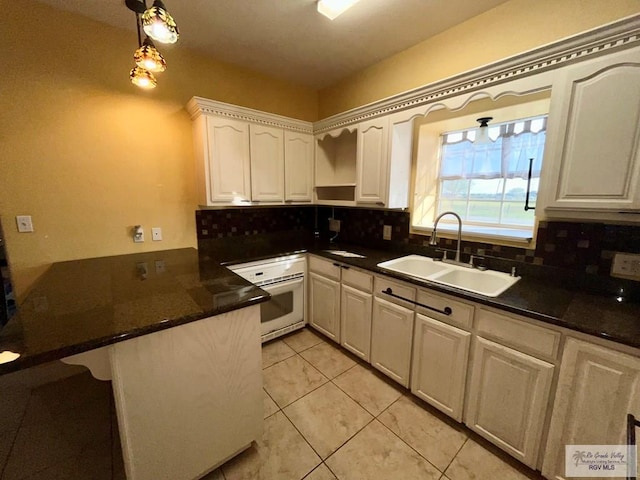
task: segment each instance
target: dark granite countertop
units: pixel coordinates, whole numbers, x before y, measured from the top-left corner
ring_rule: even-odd
[[[306,251],[345,264],[382,274],[437,291],[573,330],[607,339],[633,347],[640,348],[640,304],[637,299],[602,293],[592,293],[563,278],[542,277],[523,274],[521,280],[497,297],[492,298],[432,282],[422,280],[378,267],[378,263],[407,255],[406,253],[366,248],[349,244],[332,244],[307,238],[283,237],[263,235],[232,241],[223,239],[200,242],[201,255],[205,258],[234,263]],[[328,250],[346,250],[364,255],[365,258],[342,257],[328,253]]]
[[[198,249],[182,249],[63,262],[52,265],[21,305],[18,314],[0,332],[0,352],[7,350],[22,354],[17,360],[0,365],[0,374],[6,373],[211,316],[265,301],[269,295],[224,267],[226,265],[297,253],[309,252],[342,263],[399,279],[419,286],[634,347],[640,348],[640,303],[616,295],[591,293],[570,283],[565,285],[557,279],[524,275],[518,283],[497,297],[486,297],[432,282],[424,281],[377,267],[378,263],[403,256],[407,253],[370,249],[352,245],[330,244],[303,236],[257,235],[240,239],[236,237],[201,242]],[[345,258],[327,253],[327,249],[343,249],[362,254],[366,258]]]
[[[573,330],[607,339],[633,347],[640,348],[640,304],[619,296],[591,293],[579,289],[574,285],[563,286],[555,279],[530,278],[525,275],[514,285],[497,297],[487,297],[433,282],[425,281],[378,267],[378,263],[406,255],[342,245],[338,248],[366,255],[363,259],[341,257],[327,253],[324,247],[310,249],[309,252],[346,264],[365,269],[444,293]]]
[[[262,302],[270,295],[214,261],[201,258],[196,249],[181,249],[62,262],[53,264],[38,282],[20,306],[18,314],[0,331],[0,352],[7,350],[21,355],[17,360],[0,365],[0,374],[6,373],[186,323]]]

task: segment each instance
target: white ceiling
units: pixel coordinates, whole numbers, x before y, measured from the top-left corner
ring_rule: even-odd
[[[165,5],[176,21],[181,34],[178,44],[172,48],[183,46],[199,51],[221,60],[299,84],[320,88],[328,86],[347,76],[500,4],[507,0],[363,0],[333,21],[316,12],[316,0],[165,0]],[[132,12],[125,7],[124,0],[39,0],[54,7],[78,13],[115,26],[135,30],[135,20]]]

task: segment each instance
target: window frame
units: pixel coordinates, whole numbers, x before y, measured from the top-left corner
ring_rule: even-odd
[[[414,136],[417,147],[414,151],[414,158],[412,182],[410,234],[429,235],[433,232],[433,225],[441,198],[441,181],[439,177],[439,171],[441,164],[442,141],[441,136],[446,133],[467,130],[477,127],[475,118],[484,116],[488,108],[483,109],[476,108],[474,113],[463,115],[448,111],[449,118],[430,121],[428,116],[416,122]],[[534,248],[540,215],[534,215],[533,227],[523,226],[508,226],[485,223],[480,225],[463,221],[463,238],[470,241],[489,242],[500,245]],[[550,98],[538,99],[527,102],[515,103],[491,110],[491,115],[504,120],[498,123],[511,123],[535,117],[548,116]],[[438,226],[438,232],[445,238],[456,238],[458,226],[453,217],[444,216]],[[473,102],[466,106],[464,110],[471,110],[475,103],[491,107],[493,101],[486,100]],[[504,206],[505,180],[500,205]],[[420,151],[424,140],[427,153]],[[425,217],[430,217],[430,221],[424,221]],[[437,150],[434,155],[436,144]]]

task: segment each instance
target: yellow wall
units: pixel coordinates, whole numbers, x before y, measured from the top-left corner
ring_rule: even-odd
[[[328,88],[321,90],[319,96],[319,106],[320,119],[449,77],[454,75],[558,40],[613,21],[640,12],[640,0],[512,0],[499,6],[359,72]]]
[[[0,208],[16,290],[21,297],[52,261],[196,246],[195,219],[196,202],[191,124],[184,107],[189,98],[196,95],[307,120],[317,119],[317,92],[204,58],[178,45],[163,48],[169,70],[158,76],[159,87],[147,93],[129,84],[128,75],[137,41],[135,32],[113,28],[70,13],[59,11],[30,0],[15,2],[3,2],[0,91]],[[15,215],[32,214],[35,233],[17,234]],[[143,224],[147,238],[144,244],[133,244],[128,229],[135,224]],[[151,242],[150,227],[163,227],[163,242]]]

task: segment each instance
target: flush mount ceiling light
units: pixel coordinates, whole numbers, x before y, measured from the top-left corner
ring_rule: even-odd
[[[358,2],[360,0],[318,0],[317,5],[317,11],[328,18],[333,20],[348,9]]]
[[[489,136],[489,128],[488,124],[494,117],[482,117],[475,120],[480,123],[480,124],[477,130],[475,139],[473,144],[484,145],[492,142]]]
[[[151,89],[156,87],[157,83],[156,79],[152,72],[159,73],[166,70],[166,60],[156,48],[151,38],[163,43],[175,43],[179,35],[175,22],[166,9],[162,1],[155,0],[152,7],[147,9],[145,0],[125,0],[126,6],[135,13],[138,38],[138,48],[134,54],[135,67],[130,71],[130,79],[133,84],[145,89]],[[142,43],[142,29],[147,35]]]

